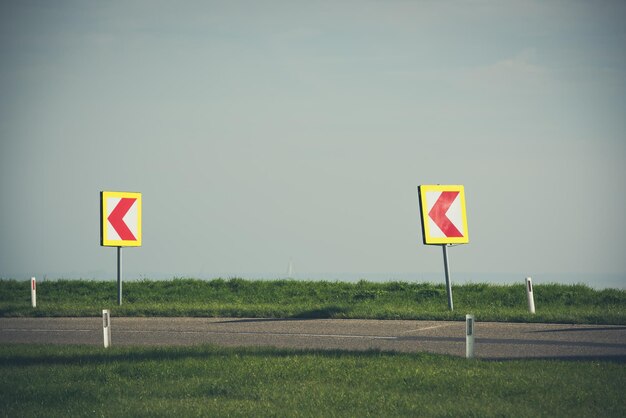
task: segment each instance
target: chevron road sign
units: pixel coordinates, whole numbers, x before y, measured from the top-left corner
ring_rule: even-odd
[[[113,246],[117,247],[128,246],[141,246],[142,237],[141,236],[142,231],[141,214],[142,206],[141,197],[141,193],[129,192],[123,192],[101,191],[101,246]]]
[[[100,194],[100,226],[101,246],[108,246],[117,247],[117,283],[118,305],[122,306],[122,247],[137,247],[141,246],[142,238],[142,200],[141,193],[131,192],[124,192],[102,191]]]
[[[424,244],[461,244],[469,242],[465,202],[464,187],[461,185],[423,185],[418,187],[422,226]]]
[[[450,275],[447,246],[451,244],[463,244],[469,242],[464,189],[463,185],[420,185],[418,189],[423,241],[427,245],[442,245],[449,310],[453,310],[452,284]]]

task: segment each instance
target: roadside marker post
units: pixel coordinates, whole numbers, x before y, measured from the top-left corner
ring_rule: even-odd
[[[526,284],[526,288],[528,303],[528,307],[529,311],[531,314],[535,314],[535,310],[534,297],[533,290],[532,281],[531,277],[527,277],[525,280]]]
[[[467,313],[466,318],[466,358],[474,358],[474,326],[475,320],[473,315]]]
[[[110,318],[110,314],[109,310],[103,310],[102,312],[103,324],[103,336],[104,348],[108,348],[111,344],[111,333]]]
[[[31,277],[31,303],[33,308],[37,307],[36,306],[36,279],[35,277]]]
[[[463,185],[419,185],[418,194],[423,241],[424,245],[442,245],[448,304],[449,310],[454,311],[451,282],[448,255],[448,246],[464,244],[469,243],[464,187]]]

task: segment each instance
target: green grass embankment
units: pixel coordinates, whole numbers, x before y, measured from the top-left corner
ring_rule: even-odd
[[[30,307],[30,290],[28,281],[0,280],[0,316],[100,316],[102,309],[111,308],[116,316],[185,316],[208,317],[333,318],[452,320],[463,320],[466,313],[472,313],[482,321],[542,322],[606,324],[626,325],[626,291],[613,289],[596,290],[584,285],[537,284],[534,287],[536,315],[528,314],[525,285],[466,284],[453,287],[455,312],[448,311],[444,284],[398,282],[376,283],[362,281],[358,283],[284,280],[265,281],[234,278],[213,280],[177,279],[166,281],[135,281],[123,283],[123,306],[117,306],[116,281],[56,280],[39,282],[37,286],[37,308]]]
[[[433,416],[588,417],[624,417],[626,413],[623,391],[626,381],[623,364],[604,362],[578,362],[531,360],[491,362],[428,354],[410,354],[367,352],[298,351],[270,349],[234,349],[203,346],[176,348],[103,348],[72,346],[0,346],[0,416],[12,417],[25,416],[65,417],[98,416],[109,417],[170,416],[186,417],[197,416],[412,416],[429,417]]]

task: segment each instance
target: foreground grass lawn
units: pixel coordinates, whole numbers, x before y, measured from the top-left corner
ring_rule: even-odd
[[[121,417],[158,416],[450,416],[573,417],[577,416],[626,417],[626,402],[622,394],[626,383],[626,365],[606,362],[572,362],[536,360],[489,362],[426,354],[365,353],[279,350],[271,349],[230,349],[207,346],[178,348],[115,348],[107,350],[93,347],[61,346],[0,346],[0,417],[29,416],[104,416]]]
[[[525,285],[508,285],[468,284],[454,287],[455,312],[448,311],[445,284],[395,282],[377,283],[362,281],[357,283],[284,280],[265,281],[236,279],[216,280],[177,279],[166,281],[132,281],[124,283],[123,306],[117,306],[116,281],[56,280],[41,282],[37,284],[37,308],[33,309],[30,302],[30,282],[0,279],[0,316],[100,316],[102,309],[112,308],[116,316],[186,316],[209,317],[308,318],[414,319],[433,320],[464,320],[465,313],[473,313],[482,321],[538,322],[607,324],[626,325],[626,291],[614,289],[595,290],[584,285],[535,284],[534,291],[537,314],[528,314]]]

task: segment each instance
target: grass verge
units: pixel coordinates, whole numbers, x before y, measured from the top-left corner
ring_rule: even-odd
[[[466,313],[473,313],[482,321],[547,322],[626,325],[626,291],[613,289],[596,290],[584,285],[535,284],[534,291],[537,314],[528,314],[525,288],[523,284],[515,285],[467,284],[453,287],[455,311],[451,313],[447,307],[446,291],[444,284],[398,282],[376,283],[361,281],[357,283],[288,280],[256,281],[235,278],[214,280],[178,279],[166,281],[136,281],[124,283],[123,306],[116,306],[116,285],[115,281],[57,280],[41,282],[37,284],[37,308],[31,308],[29,282],[0,279],[0,316],[100,316],[102,308],[115,308],[115,316],[195,316],[218,317],[325,318],[463,320]]]
[[[402,354],[378,352],[340,352],[263,349],[233,349],[204,346],[177,348],[142,348],[132,347],[107,349],[75,346],[0,346],[0,416],[12,417],[19,416],[113,416],[117,417],[168,416],[472,416],[558,417],[585,416],[626,417],[623,388],[626,384],[625,365],[607,362],[577,362],[534,360],[491,362],[428,354]]]

